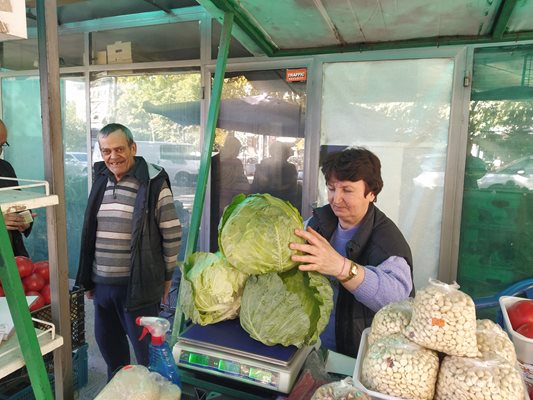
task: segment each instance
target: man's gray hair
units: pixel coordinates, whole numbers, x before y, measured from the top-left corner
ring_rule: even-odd
[[[132,144],[135,143],[133,136],[130,130],[125,126],[121,124],[115,123],[111,123],[106,125],[99,131],[99,132],[97,136],[97,140],[102,137],[106,137],[110,135],[112,133],[119,130],[123,132],[127,139],[128,145],[130,148]]]

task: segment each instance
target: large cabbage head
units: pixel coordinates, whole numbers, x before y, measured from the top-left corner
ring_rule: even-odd
[[[304,243],[303,239],[293,234],[296,228],[303,229],[303,220],[297,209],[287,202],[267,194],[254,194],[246,196],[242,194],[234,197],[233,201],[226,207],[219,225],[219,247],[224,255],[233,266],[243,272],[250,274],[261,274],[273,272],[282,272],[292,268],[298,264],[290,259],[295,252],[288,247],[290,242]]]
[[[220,253],[197,252],[192,254],[186,261],[183,267],[179,297],[181,308],[185,316],[197,324],[206,325],[229,319],[237,318],[241,302],[241,298],[248,275],[241,272],[232,267]]]
[[[240,325],[249,333],[251,337],[267,345],[281,344],[285,346],[294,345],[299,347],[316,343],[320,335],[327,325],[333,305],[333,293],[329,280],[324,276],[315,272],[303,272],[295,268],[287,272],[250,276],[246,284],[242,299],[240,315]]]

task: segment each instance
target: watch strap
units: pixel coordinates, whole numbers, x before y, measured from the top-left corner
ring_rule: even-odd
[[[358,275],[358,268],[359,268],[358,264],[350,260],[350,264],[348,272],[348,276],[346,278],[338,280],[342,283],[348,282],[348,281],[352,279]]]

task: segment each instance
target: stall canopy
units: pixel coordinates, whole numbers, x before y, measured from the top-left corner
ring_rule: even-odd
[[[463,0],[430,1],[426,0],[385,1],[351,0],[272,0],[268,1],[248,0],[196,0],[214,16],[220,19],[223,12],[232,12],[235,16],[235,25],[250,39],[242,44],[252,43],[257,46],[268,56],[278,56],[372,50],[377,49],[406,48],[462,44],[528,40],[533,38],[533,0],[497,0],[493,1]]]
[[[222,129],[266,135],[275,136],[304,137],[304,115],[302,107],[297,104],[291,103],[267,96],[249,96],[241,99],[226,99],[221,101],[217,127]],[[144,103],[143,107],[146,112],[162,115],[181,125],[200,125],[200,100],[191,102],[174,103],[159,105],[155,105],[149,102]]]
[[[232,12],[235,16],[232,34],[250,53],[257,55],[280,56],[421,47],[429,47],[464,44],[500,42],[519,42],[533,39],[533,0],[455,0],[438,1],[422,0],[386,1],[352,0],[147,0],[142,1],[120,0],[57,0],[59,29],[74,29],[85,22],[90,22],[95,26],[108,26],[109,18],[120,18],[127,15],[141,17],[154,12],[161,12],[169,22],[178,21],[180,16],[201,10],[222,21],[224,12]],[[27,0],[28,27],[35,26],[35,0]]]

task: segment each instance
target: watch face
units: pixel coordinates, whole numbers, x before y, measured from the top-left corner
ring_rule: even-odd
[[[351,276],[355,276],[357,274],[358,270],[357,264],[353,263],[352,262],[350,270],[350,274]]]

